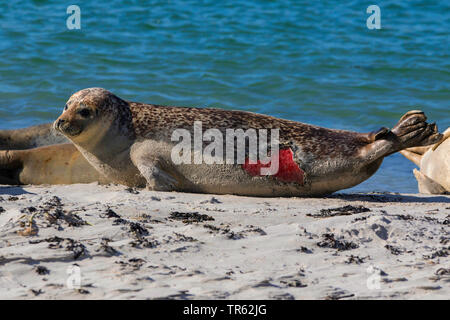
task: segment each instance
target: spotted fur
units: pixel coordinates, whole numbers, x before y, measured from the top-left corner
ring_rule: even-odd
[[[357,184],[371,176],[378,169],[383,157],[406,147],[436,143],[438,136],[435,126],[426,124],[426,117],[419,111],[408,112],[392,131],[385,128],[373,133],[361,133],[323,128],[302,123],[249,112],[206,108],[191,108],[155,105],[126,101],[101,88],[88,88],[75,93],[67,103],[68,108],[55,122],[55,127],[70,139],[97,170],[120,183],[137,186],[146,185],[152,189],[256,195],[311,195],[328,193]],[[173,165],[170,158],[170,151],[174,144],[170,139],[173,130],[182,128],[193,132],[194,121],[202,121],[203,132],[211,128],[220,129],[224,134],[226,129],[279,129],[280,139],[280,148],[290,148],[293,152],[293,159],[305,174],[304,185],[277,180],[275,176],[261,177],[251,176],[238,165]],[[89,107],[90,116],[86,118],[79,117],[79,109]]]

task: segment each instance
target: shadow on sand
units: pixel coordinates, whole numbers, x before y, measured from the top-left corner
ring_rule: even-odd
[[[412,203],[450,203],[450,196],[444,195],[407,195],[401,194],[383,193],[347,194],[341,193],[337,193],[324,198],[329,198],[340,199],[348,201],[357,201],[378,202],[382,203],[387,202]]]
[[[17,196],[25,194],[35,194],[25,190],[20,186],[0,186],[0,196],[4,195]]]

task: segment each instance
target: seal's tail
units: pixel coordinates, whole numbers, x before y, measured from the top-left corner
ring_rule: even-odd
[[[398,150],[402,150],[408,148],[426,146],[434,144],[442,139],[442,134],[439,133],[435,123],[429,124],[426,121],[427,118],[423,112],[418,110],[412,110],[403,115],[391,131],[394,135],[393,139]]]

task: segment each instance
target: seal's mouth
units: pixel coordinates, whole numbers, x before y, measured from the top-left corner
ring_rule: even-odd
[[[59,119],[54,122],[54,128],[59,131],[65,135],[73,137],[78,136],[82,131],[82,129],[78,127],[76,127],[64,120]]]

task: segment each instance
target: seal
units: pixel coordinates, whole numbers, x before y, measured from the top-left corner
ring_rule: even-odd
[[[102,175],[90,165],[72,143],[46,146],[25,150],[6,150],[0,151],[0,184],[18,185],[23,184],[63,184],[86,183],[98,182],[102,184],[110,183],[111,181]]]
[[[63,135],[53,129],[52,123],[48,123],[21,129],[7,130],[0,130],[0,149],[8,149],[0,152],[0,183],[16,185],[25,184],[65,184],[98,182],[102,184],[111,182],[91,166],[74,145]]]
[[[43,124],[20,129],[8,130],[0,130],[0,150],[10,149],[8,150],[28,149],[43,146],[70,142],[65,136],[53,129],[52,123]]]
[[[361,133],[323,128],[302,123],[249,112],[215,109],[162,106],[126,101],[102,88],[88,88],[73,94],[67,102],[62,113],[54,123],[54,127],[71,140],[93,167],[114,182],[134,187],[146,187],[153,190],[194,192],[256,196],[301,196],[322,195],[354,186],[370,177],[379,167],[384,157],[406,148],[436,143],[441,137],[435,124],[428,124],[422,111],[411,111],[406,113],[392,130],[385,128],[369,133]],[[182,131],[196,136],[195,123],[200,120],[203,127],[225,135],[228,129],[279,130],[279,153],[269,151],[272,162],[278,156],[280,175],[258,173],[259,169],[268,163],[230,163],[225,160],[221,163],[176,163],[173,159],[173,150],[176,145],[173,140],[174,133]]]
[[[431,194],[443,194],[450,193],[450,128],[448,128],[444,133],[443,139],[434,145],[425,147],[415,147],[400,151],[400,153],[410,160],[420,168],[420,171],[414,168],[413,172],[418,182],[418,188],[420,193]]]

